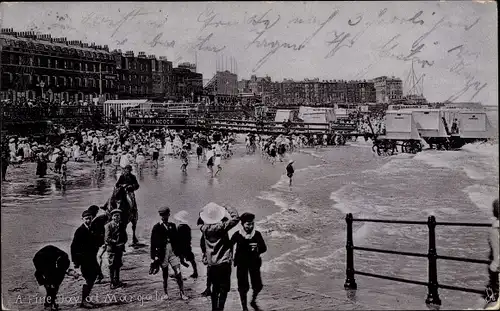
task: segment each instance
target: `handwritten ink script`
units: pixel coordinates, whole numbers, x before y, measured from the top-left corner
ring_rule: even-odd
[[[449,70],[450,72],[465,78],[465,84],[460,90],[449,97],[448,101],[452,102],[460,99],[471,90],[474,93],[469,97],[469,101],[472,101],[480,92],[486,88],[488,84],[479,80],[479,79],[469,71],[467,69],[468,66],[473,64],[479,57],[480,54],[476,52],[470,52],[464,44],[462,44],[447,50],[448,54],[452,57],[454,56],[455,62],[450,66]],[[471,61],[467,61],[471,58]]]
[[[318,33],[338,14],[338,10],[336,10],[322,23],[319,26],[315,31],[310,34],[299,44],[287,42],[286,41],[274,40],[269,41],[263,37],[264,34],[278,23],[281,17],[279,14],[273,22],[268,19],[264,19],[269,11],[258,19],[252,19],[250,22],[255,26],[260,24],[264,24],[264,29],[260,30],[261,31],[256,30],[257,36],[245,47],[248,49],[253,46],[260,48],[270,49],[271,50],[260,59],[252,70],[254,72],[260,68],[268,61],[270,57],[278,52],[282,48],[289,49],[295,51],[299,51],[305,48]]]
[[[237,21],[224,21],[221,16],[221,15],[217,13],[212,9],[210,8],[204,11],[205,12],[200,13],[197,19],[198,22],[203,24],[201,28],[200,27],[200,31],[207,29],[209,27],[216,27],[214,28],[221,27],[238,25],[240,23]]]
[[[151,47],[161,46],[167,48],[171,48],[175,47],[175,40],[167,41],[169,40],[163,40],[162,42],[163,32],[156,34],[154,38],[149,42],[145,41],[145,43]]]

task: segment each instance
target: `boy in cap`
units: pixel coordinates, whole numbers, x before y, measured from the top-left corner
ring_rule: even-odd
[[[255,215],[250,213],[243,213],[240,218],[242,228],[233,234],[231,241],[232,245],[236,245],[234,264],[237,268],[237,273],[238,289],[243,310],[247,311],[247,293],[249,290],[249,283],[248,278],[249,274],[253,292],[252,299],[250,304],[254,309],[258,309],[256,302],[257,295],[262,290],[263,286],[260,271],[262,262],[260,255],[267,251],[267,247],[260,232],[254,229],[254,223]]]
[[[122,233],[123,229],[120,222],[121,214],[121,210],[115,209],[110,212],[112,219],[112,221],[106,224],[105,229],[105,239],[104,237],[105,248],[107,252],[109,265],[111,283],[110,284],[110,288],[113,289],[126,286],[126,283],[120,282],[120,269],[123,264],[122,260],[125,247],[126,239],[123,237],[127,234]]]
[[[90,308],[92,307],[86,299],[89,296],[95,281],[98,274],[98,268],[99,268],[96,256],[97,251],[95,242],[90,227],[92,219],[92,215],[90,211],[86,210],[82,213],[83,224],[76,230],[71,246],[71,256],[76,270],[80,267],[82,276],[85,278],[86,284],[83,285],[82,290],[82,301],[80,306],[84,308]]]
[[[188,300],[189,298],[185,295],[183,287],[183,280],[180,265],[181,264],[178,252],[178,243],[177,230],[175,224],[169,222],[170,210],[168,207],[163,207],[158,211],[162,221],[154,225],[151,234],[151,248],[150,252],[152,263],[152,265],[158,265],[162,268],[163,286],[166,299],[168,299],[168,288],[167,283],[169,275],[168,272],[168,266],[170,265],[174,272],[180,291],[180,296],[182,300]]]
[[[56,303],[56,299],[60,284],[61,284],[66,274],[77,278],[78,276],[73,269],[70,269],[70,262],[68,254],[60,249],[52,245],[47,245],[38,251],[33,258],[33,262],[36,270],[35,275],[37,281],[40,286],[44,286],[46,290],[46,296],[44,304],[45,309],[49,307],[53,310],[58,310],[58,306]]]
[[[200,217],[204,224],[199,227],[204,236],[205,246],[205,254],[207,261],[208,268],[207,272],[213,286],[211,298],[213,311],[219,311],[224,310],[227,295],[230,290],[231,267],[232,257],[232,247],[228,232],[238,224],[239,218],[237,211],[231,208],[226,208],[211,202],[204,207],[200,213]],[[230,218],[226,221],[222,221],[228,212]]]

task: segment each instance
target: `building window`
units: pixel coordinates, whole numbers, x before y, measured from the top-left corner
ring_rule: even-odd
[[[63,63],[64,69],[67,69],[67,65],[68,63],[65,59]]]
[[[59,68],[58,64],[59,66],[58,60],[55,60],[54,63],[54,68],[57,68],[55,69]]]
[[[34,58],[31,56],[29,59],[30,66],[34,66]]]
[[[52,77],[53,83],[53,85],[58,86],[58,81],[56,76],[54,76]]]
[[[47,59],[47,67],[50,68],[51,68],[52,65],[51,60],[52,59]]]

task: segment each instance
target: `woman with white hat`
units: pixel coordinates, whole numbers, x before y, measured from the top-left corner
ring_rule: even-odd
[[[207,260],[208,270],[208,277],[212,280],[213,288],[211,297],[212,303],[212,310],[223,310],[230,288],[232,253],[232,248],[229,237],[228,232],[238,224],[239,220],[239,214],[235,209],[229,208],[225,208],[212,202],[203,207],[200,213],[200,217],[204,224],[199,227],[205,238],[205,255]],[[224,217],[229,219],[223,222]],[[225,216],[229,213],[229,217]]]

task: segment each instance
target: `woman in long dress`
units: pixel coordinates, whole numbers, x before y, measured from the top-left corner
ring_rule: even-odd
[[[81,156],[80,147],[79,145],[75,143],[75,145],[73,147],[73,156],[75,160],[75,162],[79,162]]]

